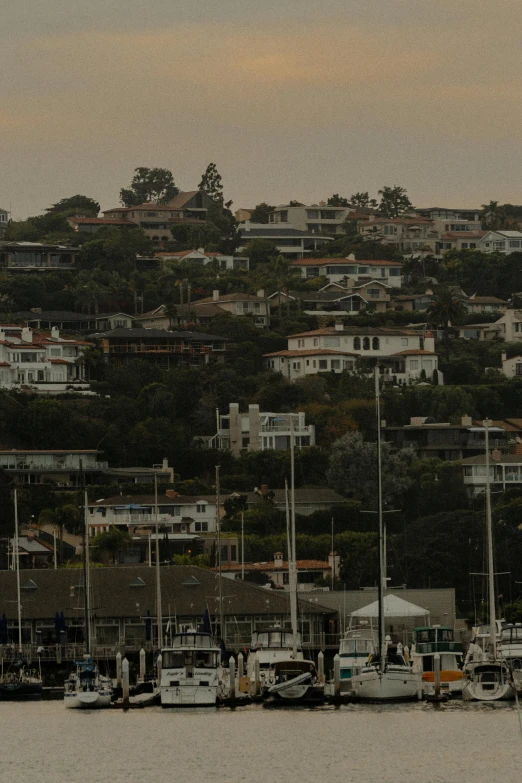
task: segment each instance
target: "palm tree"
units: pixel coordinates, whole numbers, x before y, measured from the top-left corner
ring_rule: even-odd
[[[446,357],[449,361],[449,329],[450,325],[456,325],[462,322],[467,313],[467,309],[461,300],[457,297],[452,289],[446,286],[441,286],[437,291],[427,311],[428,321],[430,325],[443,328],[445,347],[446,345]]]
[[[482,206],[482,215],[485,228],[492,230],[497,230],[504,227],[506,217],[504,209],[500,206],[498,201],[491,200],[488,204]]]

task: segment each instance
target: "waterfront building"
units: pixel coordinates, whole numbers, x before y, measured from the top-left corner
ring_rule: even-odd
[[[9,272],[29,272],[70,270],[75,268],[78,253],[78,249],[55,244],[45,244],[38,242],[1,242],[0,247],[0,269]]]

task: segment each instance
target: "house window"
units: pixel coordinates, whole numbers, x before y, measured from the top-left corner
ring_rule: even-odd
[[[408,338],[401,338],[401,345],[403,346],[407,346],[408,344]]]
[[[294,362],[293,365],[293,370],[296,372],[300,372],[301,367],[301,363],[299,362]]]
[[[376,288],[368,288],[367,291],[368,291],[368,295],[374,298],[379,298],[380,296],[380,289]]]
[[[401,272],[401,269],[399,268],[391,268],[389,271],[389,276],[400,276]]]
[[[196,512],[199,513],[205,513],[206,511],[206,504],[197,504],[196,507]]]
[[[334,370],[340,369],[341,365],[341,361],[340,360],[332,359],[331,362],[331,369]]]
[[[237,545],[231,545],[230,548],[230,560],[233,561],[237,561]]]
[[[354,350],[360,350],[361,348],[361,341],[360,337],[355,337],[353,341],[353,346]]]
[[[327,360],[326,360],[322,359],[324,360],[319,360],[319,369],[322,370],[326,370],[327,368]]]
[[[319,339],[314,337],[313,342],[314,347],[318,346],[319,342]]]
[[[379,350],[380,346],[380,341],[378,337],[374,337],[372,340],[372,349],[375,350]]]
[[[370,338],[368,337],[364,337],[363,340],[363,350],[369,350],[370,348]]]
[[[419,363],[417,359],[411,360],[410,361],[410,370],[418,370],[418,367]]]
[[[515,373],[517,376],[521,376],[522,374],[522,363],[517,363],[516,365],[516,369]]]
[[[333,336],[329,337],[325,337],[324,342],[324,348],[340,347],[340,337],[338,336]]]
[[[242,448],[246,448],[249,446],[250,440],[248,436],[242,438]]]
[[[208,532],[208,522],[195,522],[195,532]]]

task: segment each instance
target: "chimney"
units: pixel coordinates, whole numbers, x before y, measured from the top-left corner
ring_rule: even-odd
[[[331,572],[333,568],[333,575],[335,579],[339,576],[340,564],[340,555],[335,551],[329,553],[328,558],[328,562]]]
[[[257,297],[263,299],[265,298],[265,293],[264,289],[259,289],[256,293]]]
[[[54,339],[58,339],[60,335],[59,327],[53,326],[51,330],[51,337]]]
[[[501,451],[498,449],[493,449],[491,453],[491,457],[493,460],[497,460],[497,461],[501,459],[502,455]]]
[[[266,496],[268,493],[268,485],[266,484],[262,484],[260,488],[260,493],[262,496]]]
[[[425,422],[427,417],[410,417],[410,426],[422,426]]]
[[[435,339],[432,332],[425,332],[424,341],[424,351],[435,352]]]
[[[352,254],[349,254],[348,258],[347,256],[347,260],[353,261],[357,260],[355,258],[355,256],[352,252]]]
[[[162,461],[162,468],[163,470],[167,470],[169,467],[168,460],[169,459],[165,457]]]
[[[472,425],[472,418],[469,416],[465,415],[461,417],[461,425],[464,427],[471,427]]]
[[[198,248],[198,252],[202,254],[206,253],[205,252],[204,248],[203,247],[199,247],[201,248]]]
[[[343,322],[339,321],[336,321],[335,324],[335,330],[338,331],[342,331],[344,330],[344,326]]]
[[[180,494],[176,491],[171,489],[167,489],[165,493],[168,498],[174,499],[178,497],[179,495]]]
[[[213,290],[213,299],[214,301],[218,301],[219,299],[220,293],[219,295],[219,290],[215,290],[217,289]]]
[[[502,363],[506,361],[507,359],[507,354],[506,352],[502,352],[501,355],[501,359]]]
[[[283,553],[281,552],[277,552],[275,553],[274,554],[274,567],[277,568],[283,568]]]
[[[21,333],[21,339],[25,342],[32,343],[32,328],[26,326],[22,328]]]

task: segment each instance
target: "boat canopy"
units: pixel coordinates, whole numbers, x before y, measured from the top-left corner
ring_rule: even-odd
[[[387,594],[384,599],[384,613],[385,617],[427,617],[429,622],[430,611],[418,606],[392,594]],[[371,618],[378,617],[379,612],[378,607],[378,600],[351,613],[350,617],[369,617]]]

